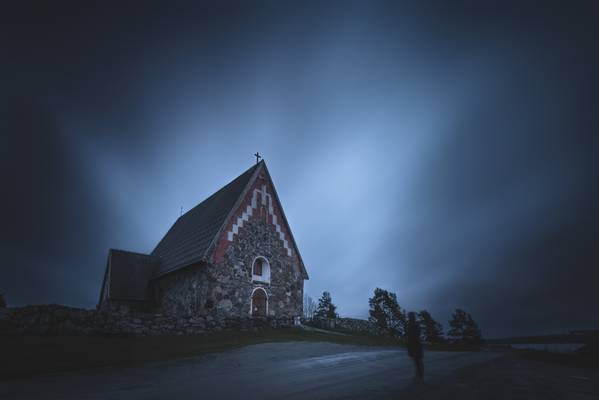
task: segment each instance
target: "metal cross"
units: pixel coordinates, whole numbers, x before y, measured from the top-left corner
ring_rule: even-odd
[[[258,165],[260,158],[262,158],[259,153],[259,152],[255,153],[254,155],[256,158],[256,162]]]

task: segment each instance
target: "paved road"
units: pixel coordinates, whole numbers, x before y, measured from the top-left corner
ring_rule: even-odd
[[[230,351],[174,361],[155,363],[134,367],[97,369],[78,372],[40,376],[32,379],[9,382],[0,382],[0,399],[173,399],[328,399],[363,399],[383,397],[387,394],[396,392],[413,381],[413,366],[405,351],[387,348],[304,342],[286,342],[254,345]],[[491,359],[497,355],[486,353],[429,352],[424,355],[427,378],[441,378],[457,368]]]

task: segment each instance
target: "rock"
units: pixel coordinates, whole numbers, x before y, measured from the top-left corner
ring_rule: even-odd
[[[217,308],[218,306],[218,310],[226,314],[228,314],[232,308],[234,306],[233,305],[230,299],[224,299],[219,302]]]

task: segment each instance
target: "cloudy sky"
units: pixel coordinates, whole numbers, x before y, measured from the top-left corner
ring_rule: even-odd
[[[411,310],[427,309],[446,326],[452,309],[460,306],[473,314],[486,336],[544,333],[599,327],[599,216],[597,112],[599,53],[595,40],[597,16],[582,1],[577,9],[563,9],[543,3],[482,7],[472,3],[332,2],[282,6],[281,2],[198,4],[101,3],[102,8],[43,2],[1,12],[0,69],[2,212],[0,288],[11,306],[53,302],[92,308],[97,302],[108,247],[150,252],[175,219],[252,165],[254,152],[263,153],[310,275],[305,291],[316,299],[324,289],[330,291],[341,315],[365,318],[368,312],[368,298],[376,286],[396,292],[401,306]]]

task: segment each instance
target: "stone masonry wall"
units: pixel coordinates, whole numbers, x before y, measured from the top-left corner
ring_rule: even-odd
[[[367,320],[350,318],[336,318],[335,321],[335,325],[337,329],[339,329],[354,333],[379,334],[379,333],[374,324]]]
[[[258,218],[250,218],[227,248],[221,261],[215,265],[211,264],[197,264],[163,277],[155,286],[157,308],[162,314],[183,317],[211,316],[215,318],[246,318],[250,316],[250,301],[253,290],[259,287],[264,289],[268,298],[268,316],[274,318],[291,319],[302,315],[304,281],[299,269],[299,260],[295,257],[289,257],[272,224]],[[265,257],[270,266],[270,283],[252,281],[252,268],[254,260],[259,256]]]
[[[211,293],[214,281],[211,271],[211,266],[204,264],[195,264],[164,277],[157,282],[154,289],[156,298],[156,302],[158,311],[166,315],[179,316],[206,316],[212,313],[214,306],[213,300],[210,300],[209,293]]]
[[[330,329],[344,331],[349,333],[377,335],[384,334],[378,330],[374,324],[367,320],[350,318],[322,319],[316,318],[305,322],[306,324],[315,326],[324,329]]]
[[[207,316],[168,317],[163,314],[158,314],[131,312],[126,308],[114,308],[110,310],[89,310],[74,308],[58,305],[38,305],[36,306],[17,307],[0,309],[0,335],[155,335],[190,335],[227,330],[254,330],[268,328],[276,328],[290,325],[291,321],[273,318],[265,319],[237,318],[227,318]]]
[[[303,290],[304,280],[299,269],[298,260],[294,257],[289,257],[277,235],[273,225],[257,218],[252,218],[245,224],[226,251],[222,263],[217,264],[215,270],[223,273],[216,276],[223,290],[223,299],[218,302],[220,309],[231,315],[240,317],[250,315],[250,298],[254,289],[258,287],[262,288],[266,291],[268,298],[268,317],[283,318],[298,317],[302,315],[303,305]],[[270,283],[252,281],[252,267],[254,260],[259,256],[266,258],[270,266]],[[233,276],[226,274],[227,269],[235,271]]]

